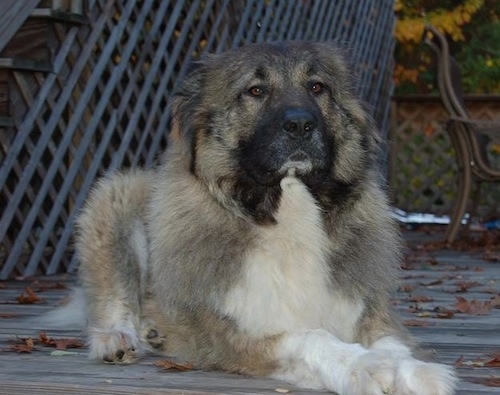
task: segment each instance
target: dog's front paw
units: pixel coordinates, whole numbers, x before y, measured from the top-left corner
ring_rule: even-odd
[[[367,351],[352,362],[348,375],[348,379],[345,383],[342,395],[375,395],[394,394],[396,380],[398,369],[398,360],[390,354],[377,351]]]
[[[398,371],[395,384],[395,395],[453,395],[457,382],[457,378],[454,371],[451,367],[445,365],[434,363],[428,363],[412,359],[403,359],[398,366]]]
[[[111,329],[89,328],[89,338],[90,358],[108,363],[123,364],[135,362],[137,359],[137,354],[139,350],[139,340],[135,331],[127,328],[115,329]]]
[[[369,351],[358,358],[353,364],[351,370],[351,380],[345,392],[349,394],[363,395],[368,394],[409,395],[453,395],[457,379],[453,368],[440,364],[423,362],[410,357],[402,357],[390,352],[376,351]]]

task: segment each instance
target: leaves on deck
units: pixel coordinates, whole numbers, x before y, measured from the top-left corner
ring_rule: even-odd
[[[35,293],[31,287],[27,287],[21,294],[21,295],[16,298],[19,304],[29,304],[42,303],[44,302],[42,298],[41,298]]]
[[[19,353],[30,353],[35,350],[35,342],[36,341],[31,338],[19,338],[15,340],[15,343],[11,345],[8,351],[11,351]]]
[[[18,337],[14,340],[10,341],[12,344],[8,349],[2,351],[8,351],[20,353],[30,353],[39,349],[35,346],[44,346],[54,348],[58,350],[65,350],[69,348],[80,348],[84,347],[84,343],[80,340],[75,338],[60,338],[54,339],[48,336],[45,332],[40,332],[38,339],[34,339],[30,337],[26,338]]]
[[[473,383],[491,387],[500,387],[500,376],[489,376],[491,377],[483,378],[473,378],[466,380]]]
[[[498,352],[493,354],[489,354],[484,357],[478,358],[471,360],[466,360],[464,356],[461,356],[454,364],[455,367],[496,367],[494,368],[500,367],[500,352]]]
[[[63,290],[67,289],[67,286],[62,282],[56,282],[46,281],[36,280],[31,283],[30,288],[37,292],[44,292],[44,291],[56,289]]]
[[[455,306],[459,313],[465,313],[473,315],[485,315],[489,314],[492,309],[496,307],[500,306],[500,296],[496,296],[495,298],[485,301],[481,301],[473,300],[470,301],[462,297],[456,296],[456,301]]]
[[[58,350],[65,350],[69,348],[84,348],[84,343],[78,339],[74,338],[60,338],[54,339],[47,336],[45,332],[40,332],[39,337],[40,343],[50,347],[54,347]]]
[[[190,363],[180,363],[169,360],[162,360],[154,362],[156,363],[153,364],[158,367],[162,370],[174,370],[181,371],[181,372],[193,370],[193,365]]]
[[[410,319],[412,320],[407,320],[403,321],[403,323],[405,326],[412,327],[425,327],[430,325],[430,322],[425,320],[416,320]]]

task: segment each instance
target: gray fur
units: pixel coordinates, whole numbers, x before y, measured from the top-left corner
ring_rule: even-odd
[[[248,271],[248,257],[259,251],[262,238],[277,226],[283,195],[281,180],[289,176],[303,182],[315,200],[328,241],[326,247],[325,280],[332,293],[363,308],[347,340],[368,347],[379,338],[392,335],[411,345],[412,341],[391,314],[388,300],[397,280],[401,255],[401,242],[397,227],[392,219],[376,166],[378,132],[362,104],[352,94],[347,68],[339,51],[327,44],[305,43],[252,45],[203,59],[188,76],[174,101],[172,131],[167,149],[158,168],[150,171],[137,170],[116,174],[101,181],[95,189],[78,222],[78,250],[81,260],[80,276],[88,304],[91,354],[96,358],[111,362],[131,362],[143,351],[150,348],[192,362],[204,369],[220,369],[261,375],[273,374],[282,362],[275,358],[277,344],[286,331],[255,336],[227,311],[225,298]],[[283,134],[278,119],[290,108],[304,109],[316,123],[311,136],[301,137],[309,163],[285,174],[279,168],[297,148],[297,140]],[[264,95],[250,93],[253,86],[264,87]],[[300,249],[301,240],[289,244]],[[345,317],[332,317],[341,322]]]

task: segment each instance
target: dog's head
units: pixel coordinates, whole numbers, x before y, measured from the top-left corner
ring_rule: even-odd
[[[372,165],[376,134],[372,123],[357,99],[351,93],[348,70],[339,51],[331,45],[307,42],[274,44],[255,44],[216,55],[211,55],[199,62],[187,77],[174,102],[173,115],[177,142],[188,145],[190,171],[207,185],[219,200],[238,204],[249,214],[260,222],[273,222],[273,213],[279,201],[281,179],[288,174],[294,174],[306,184],[322,205],[339,203],[355,190]]]

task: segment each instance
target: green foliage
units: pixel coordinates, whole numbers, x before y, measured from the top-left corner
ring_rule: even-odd
[[[428,23],[432,24],[447,35],[451,51],[459,63],[462,73],[465,93],[500,93],[500,0],[463,0],[459,1],[443,0],[396,0],[396,12],[398,19],[396,28],[395,75],[396,94],[411,93],[429,93],[438,91],[435,85],[435,64],[434,53],[422,43],[424,25]]]

